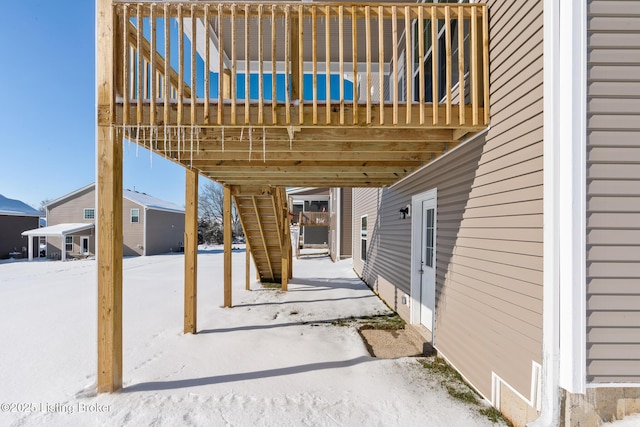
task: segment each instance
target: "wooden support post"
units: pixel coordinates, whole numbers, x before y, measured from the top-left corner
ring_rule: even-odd
[[[292,279],[293,277],[293,250],[291,245],[290,243],[288,252],[289,262],[289,279]],[[290,241],[292,240],[290,239],[289,239]]]
[[[228,186],[224,186],[223,195],[223,230],[224,252],[224,307],[232,307],[232,223],[232,211],[231,207],[232,203],[231,197],[231,188]]]
[[[98,374],[97,389],[98,393],[116,391],[122,387],[122,250],[123,246],[122,231],[122,161],[123,147],[121,135],[117,135],[115,128],[98,126],[98,137],[97,229],[98,313]]]
[[[245,267],[246,269],[245,274],[246,286],[246,290],[251,290],[250,270],[250,266],[251,252],[250,245],[246,231],[245,230],[245,235],[246,247],[245,251],[246,259],[246,263]]]
[[[286,251],[282,251],[281,264],[282,264],[281,279],[281,290],[284,291],[288,291],[289,268],[288,266],[289,262],[289,257],[287,253],[286,255]]]
[[[197,330],[197,264],[198,236],[197,232],[198,226],[198,174],[195,170],[186,168],[186,190],[185,221],[184,244],[184,315],[184,333],[190,333],[195,334]]]
[[[98,0],[97,5],[97,73],[96,77],[98,110],[97,115],[97,232],[97,254],[98,318],[97,393],[114,392],[122,387],[122,252],[123,248],[122,231],[122,171],[123,149],[122,138],[112,126],[114,114],[114,65],[116,53],[114,36],[116,27],[111,0]]]

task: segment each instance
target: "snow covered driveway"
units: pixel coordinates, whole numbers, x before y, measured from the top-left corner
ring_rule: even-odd
[[[0,264],[0,393],[0,425],[34,425],[77,426],[84,425],[139,426],[147,425],[178,426],[479,426],[492,424],[474,409],[452,400],[414,359],[381,360],[370,357],[354,327],[332,325],[333,320],[388,312],[386,306],[353,274],[349,260],[334,264],[326,258],[294,260],[294,277],[287,293],[263,289],[254,281],[254,291],[244,291],[244,252],[233,252],[234,309],[222,309],[222,252],[218,248],[202,251],[198,259],[198,335],[183,335],[183,255],[165,255],[124,259],[124,391],[96,396],[93,392],[96,372],[96,261],[46,262],[9,262]]]

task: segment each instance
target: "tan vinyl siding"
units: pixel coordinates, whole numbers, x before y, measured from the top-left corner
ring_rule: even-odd
[[[175,252],[179,250],[184,241],[184,221],[185,217],[183,213],[168,212],[164,211],[148,210],[146,214],[147,227],[146,246],[146,255],[152,255],[165,253],[173,251]]]
[[[640,382],[640,317],[637,313],[640,306],[640,202],[640,48],[640,2],[591,0],[588,4],[587,125],[587,297],[587,379],[591,382]]]
[[[136,256],[145,254],[145,227],[147,231],[147,247],[146,256],[174,251],[178,251],[184,239],[184,213],[150,209],[145,212],[145,207],[127,198],[123,198],[123,256]],[[49,206],[47,215],[48,225],[54,225],[64,223],[95,223],[95,220],[84,220],[84,208],[95,208],[95,187],[91,186],[68,196]],[[60,238],[48,238],[47,256],[60,259]],[[92,230],[89,239],[90,254],[95,254],[95,236]],[[74,235],[74,254],[79,254],[81,240],[79,235]],[[138,223],[132,222],[131,209],[138,209]]]
[[[50,226],[65,223],[94,223],[96,220],[84,220],[84,208],[95,208],[95,193],[93,187],[91,187],[67,199],[63,200],[58,203],[48,206],[47,221],[47,225]]]
[[[95,208],[95,192],[93,186],[82,190],[75,194],[56,203],[49,205],[47,209],[47,225],[50,226],[66,223],[91,223],[95,224],[95,219],[84,219],[84,210],[88,208]],[[49,237],[47,240],[47,257],[57,259],[61,259],[61,252],[65,246],[64,241],[56,237]],[[73,250],[68,252],[71,256],[80,254],[80,239],[79,235],[73,235]],[[95,235],[94,231],[89,231],[89,254],[95,254]]]
[[[341,231],[341,246],[340,250],[342,258],[348,258],[352,257],[352,241],[351,237],[352,231],[352,189],[350,188],[341,189],[341,214],[342,218]]]
[[[329,229],[330,243],[330,253],[332,260],[336,261],[336,252],[338,252],[341,259],[352,258],[352,188],[332,188],[330,191],[330,198],[331,224]],[[340,247],[336,248],[336,244],[338,228],[340,233],[339,239]],[[338,194],[339,196],[339,210],[338,207]]]
[[[123,201],[123,256],[130,256],[143,255],[145,218],[144,217],[144,207],[125,198]],[[131,220],[131,209],[138,209],[139,219],[139,223],[133,223]]]
[[[399,209],[410,203],[412,196],[437,187],[436,295],[435,346],[485,396],[490,397],[492,370],[525,397],[530,397],[532,362],[541,363],[542,318],[543,134],[543,25],[542,2],[490,1],[491,128],[485,136],[469,142],[387,190],[354,190],[354,268],[375,289],[376,284],[391,283],[398,292],[386,292],[388,304],[406,314],[399,300],[403,293],[410,293],[411,219],[399,220]],[[359,233],[360,215],[369,213],[369,256],[365,264],[359,258]]]

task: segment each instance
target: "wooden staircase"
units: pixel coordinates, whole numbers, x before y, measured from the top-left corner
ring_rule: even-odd
[[[259,192],[247,193],[238,192],[233,197],[244,231],[246,240],[250,248],[259,277],[262,282],[282,283],[284,291],[291,274],[291,246],[288,211],[285,188],[276,188],[270,187]]]

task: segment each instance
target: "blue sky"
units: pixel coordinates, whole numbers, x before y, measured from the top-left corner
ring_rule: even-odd
[[[0,81],[2,85],[0,111],[0,193],[7,197],[21,200],[37,209],[42,200],[56,198],[95,181],[95,1],[57,2],[38,0],[26,0],[17,2],[4,2],[0,14]],[[141,148],[136,153],[136,145],[125,143],[124,174],[124,187],[137,190],[184,206],[184,169],[156,155],[151,163],[149,152]]]
[[[38,0],[27,0],[20,2],[7,2],[0,13],[0,81],[2,85],[0,113],[0,193],[6,197],[20,200],[36,208],[40,207],[42,201],[55,199],[95,181],[95,0],[85,0],[71,4]],[[124,158],[124,188],[133,189],[184,206],[185,171],[182,167],[125,141]],[[339,75],[332,75],[332,99],[339,99]],[[203,96],[202,77],[203,62],[198,60],[198,93]],[[278,98],[284,98],[284,76],[278,75]],[[238,97],[244,97],[244,75],[238,75]],[[265,75],[265,98],[270,99],[271,75]],[[212,97],[217,97],[217,74],[212,74]],[[257,97],[257,75],[252,75],[252,97]],[[352,83],[345,81],[345,93],[348,100],[353,90]],[[324,98],[324,79],[320,79],[318,97]],[[312,75],[305,75],[305,87],[312,87]],[[190,72],[190,62],[186,61],[186,77]],[[171,57],[177,69],[176,54]],[[305,95],[310,98],[311,90],[305,90]],[[186,39],[185,51],[191,50]],[[201,185],[207,180],[201,177]]]

